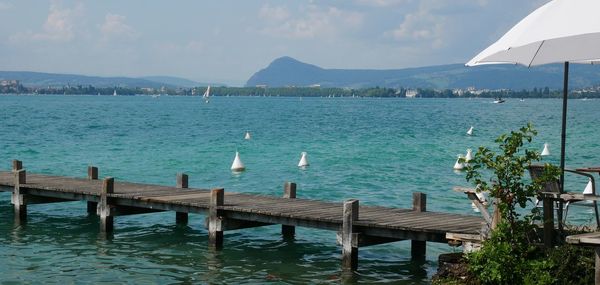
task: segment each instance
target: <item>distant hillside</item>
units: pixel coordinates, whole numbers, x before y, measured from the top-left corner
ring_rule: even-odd
[[[145,77],[141,78],[119,77],[109,77],[89,76],[69,74],[60,74],[33,72],[11,71],[0,71],[0,80],[5,79],[14,79],[19,80],[25,87],[36,87],[59,86],[70,85],[74,86],[81,85],[85,86],[90,85],[97,87],[130,87],[128,88],[140,87],[159,88],[164,86],[168,88],[206,86],[207,84],[200,83],[186,79],[176,77],[160,76]]]
[[[173,86],[190,88],[194,87],[211,85],[214,86],[226,86],[226,84],[218,83],[213,83],[199,82],[183,78],[168,76],[149,76],[145,77],[139,78],[155,82],[157,82]]]
[[[307,86],[318,84],[324,87],[341,87],[360,88],[377,86],[381,87],[434,88],[445,89],[475,87],[479,89],[499,89],[506,88],[515,90],[548,87],[552,89],[562,89],[563,75],[563,70],[560,64],[535,67],[529,69],[525,67],[513,65],[492,65],[476,67],[466,67],[462,64],[455,64],[391,70],[364,70],[324,69],[320,67],[298,61],[290,57],[282,57],[275,60],[267,67],[257,72],[247,81],[246,86],[266,85],[272,87],[295,86]],[[572,64],[570,70],[570,88],[586,87],[600,84],[600,66]]]

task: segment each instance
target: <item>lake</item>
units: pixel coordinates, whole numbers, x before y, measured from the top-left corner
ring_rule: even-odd
[[[540,151],[549,142],[551,155],[543,160],[559,164],[561,100],[546,99],[510,100],[503,104],[492,104],[490,99],[422,99],[251,97],[213,97],[209,105],[198,97],[100,96],[22,96],[0,95],[0,170],[9,170],[12,159],[21,159],[28,172],[85,177],[88,165],[99,166],[100,177],[111,176],[118,180],[174,185],[176,173],[184,172],[190,175],[190,187],[207,188],[223,187],[227,191],[281,196],[285,180],[298,183],[298,197],[340,202],[350,198],[360,199],[361,204],[408,208],[412,206],[412,191],[427,193],[427,210],[476,215],[464,194],[452,191],[453,185],[469,186],[463,174],[452,171],[457,155],[482,145],[493,146],[496,136],[532,122],[539,133],[530,146]],[[98,218],[87,216],[85,202],[62,203],[29,206],[29,223],[22,227],[14,227],[9,193],[0,193],[0,279],[7,282],[99,283],[145,283],[154,284],[189,283],[340,283],[340,248],[335,245],[335,232],[298,228],[295,241],[282,241],[279,226],[225,232],[224,250],[216,252],[209,250],[203,215],[191,215],[188,226],[175,226],[174,212],[116,217],[114,237],[106,241],[98,236]],[[426,284],[437,268],[437,255],[462,249],[428,242],[427,262],[411,263],[409,241],[360,248],[356,282],[364,283]],[[567,167],[600,166],[598,125],[600,100],[569,100]],[[569,214],[569,221],[580,224],[591,220],[590,212],[573,208]],[[248,170],[235,175],[229,169],[237,149]],[[571,191],[582,191],[588,180],[572,178],[567,184]],[[297,166],[302,151],[308,152],[309,167],[300,170]],[[474,136],[465,135],[470,126],[474,126]],[[252,134],[252,140],[243,140],[246,130]]]

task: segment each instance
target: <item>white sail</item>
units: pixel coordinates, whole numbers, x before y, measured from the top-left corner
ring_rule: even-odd
[[[117,96],[116,88],[113,93],[113,96]]]
[[[468,129],[467,134],[468,135],[472,135],[473,133],[473,126],[472,126]]]
[[[206,103],[210,102],[209,101],[210,91],[210,86],[208,86],[207,89],[203,95],[204,96],[202,96]]]
[[[245,139],[246,140],[250,140],[251,139],[251,135],[249,131],[248,130],[245,134],[244,140]]]

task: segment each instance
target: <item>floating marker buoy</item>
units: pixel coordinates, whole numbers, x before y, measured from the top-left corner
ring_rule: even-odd
[[[236,151],[235,157],[231,167],[231,170],[235,172],[240,172],[245,170],[245,167],[239,156],[239,152]]]
[[[591,194],[593,194],[593,188],[592,179],[589,179],[589,180],[583,192],[584,195]]]
[[[545,143],[544,146],[543,150],[541,154],[541,156],[546,156],[550,155],[549,146],[548,148],[548,143]]]
[[[468,162],[472,160],[473,159],[472,150],[470,149],[465,150],[467,151],[465,158],[465,161]]]
[[[457,159],[453,168],[455,170],[463,170],[464,168],[464,164],[462,163],[460,163],[460,159],[463,158],[462,154],[459,154]]]
[[[249,131],[248,130],[245,134],[244,140],[245,139],[246,140],[250,140],[251,139],[251,135]]]
[[[467,135],[471,136],[473,133],[473,129],[474,129],[472,125],[468,130],[467,133]]]
[[[301,154],[301,158],[298,164],[298,167],[305,167],[309,165],[308,161],[307,160],[307,154],[306,152],[302,152]]]

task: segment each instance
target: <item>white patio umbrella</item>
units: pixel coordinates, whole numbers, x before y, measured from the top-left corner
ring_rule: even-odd
[[[564,82],[561,139],[561,158],[560,162],[561,174],[561,189],[563,189],[564,181],[566,122],[568,85],[569,62],[591,64],[600,62],[600,17],[598,13],[600,9],[600,0],[553,0],[534,11],[523,19],[496,42],[481,52],[465,65],[470,66],[493,64],[520,64],[528,67],[552,63],[564,63]]]

